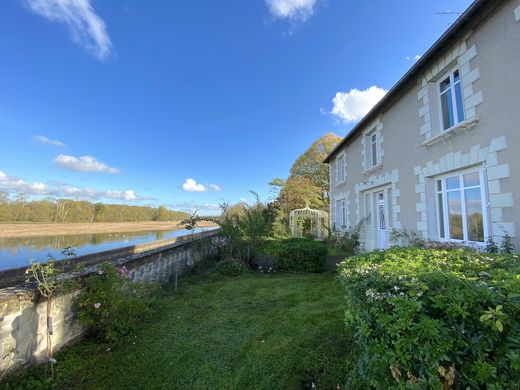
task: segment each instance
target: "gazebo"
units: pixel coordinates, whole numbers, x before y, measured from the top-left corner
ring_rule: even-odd
[[[306,207],[302,209],[296,209],[290,212],[289,217],[289,221],[292,237],[303,237],[303,223],[306,221],[310,221],[310,235],[319,240],[324,239],[324,232],[326,224],[328,221],[328,213],[321,210],[311,209],[307,204]]]

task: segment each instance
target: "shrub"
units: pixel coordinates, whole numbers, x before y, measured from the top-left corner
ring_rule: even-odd
[[[370,216],[362,218],[353,228],[342,231],[334,229],[329,239],[329,244],[333,247],[337,249],[344,254],[349,256],[354,255],[358,253],[360,249],[360,235],[361,227],[370,221]]]
[[[150,303],[153,299],[153,295],[157,292],[158,286],[152,284],[132,283],[128,270],[124,266],[119,268],[106,262],[99,271],[86,279],[85,286],[79,298],[80,314],[80,322],[92,329],[96,335],[109,342],[118,342],[136,330],[140,323],[151,315]]]
[[[294,239],[277,240],[271,241],[266,244],[264,248],[264,252],[275,257],[278,270],[306,272],[323,272],[327,258],[328,248],[324,242],[315,241],[307,239],[293,238]]]
[[[213,268],[213,272],[219,275],[224,276],[237,276],[241,274],[246,271],[245,265],[241,262],[235,259],[226,259],[217,263],[215,267]]]
[[[466,249],[444,250],[409,248],[394,248],[348,258],[340,266],[340,277],[347,290],[346,326],[349,333],[355,335],[357,343],[357,365],[351,375],[352,387],[409,388],[516,388],[520,380],[520,297],[519,258],[515,255],[489,255]]]

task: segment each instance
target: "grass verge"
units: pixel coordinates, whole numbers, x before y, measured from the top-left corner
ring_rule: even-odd
[[[332,273],[320,274],[279,274],[275,276],[248,274],[232,278],[199,277],[183,280],[178,294],[169,289],[158,303],[157,313],[153,321],[140,328],[134,336],[115,349],[91,340],[86,340],[57,354],[57,378],[52,384],[45,384],[39,378],[45,378],[43,367],[35,368],[6,384],[8,389],[33,388],[117,389],[204,389],[208,388],[229,389],[293,389],[304,388],[313,381],[318,389],[334,388],[337,383],[345,383],[347,374],[352,365],[350,348],[352,342],[345,334],[343,320],[345,308],[343,289]]]

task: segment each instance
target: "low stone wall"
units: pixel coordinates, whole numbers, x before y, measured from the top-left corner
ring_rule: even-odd
[[[0,277],[3,288],[0,288],[0,376],[5,370],[24,364],[31,364],[45,359],[47,344],[47,300],[38,297],[34,288],[22,284],[25,269],[5,271]],[[213,230],[170,240],[160,241],[79,257],[68,263],[66,267],[72,269],[79,265],[86,266],[82,272],[70,272],[64,275],[69,278],[81,278],[97,271],[102,263],[108,261],[119,266],[126,266],[134,282],[153,282],[162,283],[167,282],[174,273],[183,273],[205,256],[212,254],[216,249],[217,231]],[[78,338],[84,333],[85,329],[78,323],[74,303],[79,291],[54,296],[52,303],[53,332],[52,339],[53,349],[56,350]],[[12,286],[5,287],[8,280]]]

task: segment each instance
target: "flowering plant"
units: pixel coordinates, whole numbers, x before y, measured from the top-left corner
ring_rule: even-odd
[[[151,314],[150,303],[153,298],[153,293],[157,291],[157,286],[149,284],[135,283],[131,281],[131,272],[124,266],[117,268],[113,264],[105,263],[99,271],[91,275],[85,282],[85,286],[79,299],[80,310],[80,322],[89,327],[100,337],[110,342],[115,342],[119,341],[133,332],[142,320],[146,319]]]
[[[359,352],[356,370],[351,375],[352,381],[364,386],[368,383],[378,388],[514,388],[520,379],[520,263],[518,255],[491,255],[468,249],[445,250],[410,248],[393,248],[386,251],[379,251],[348,258],[339,266],[340,279],[346,288],[347,308],[345,318],[348,332],[355,335]]]

